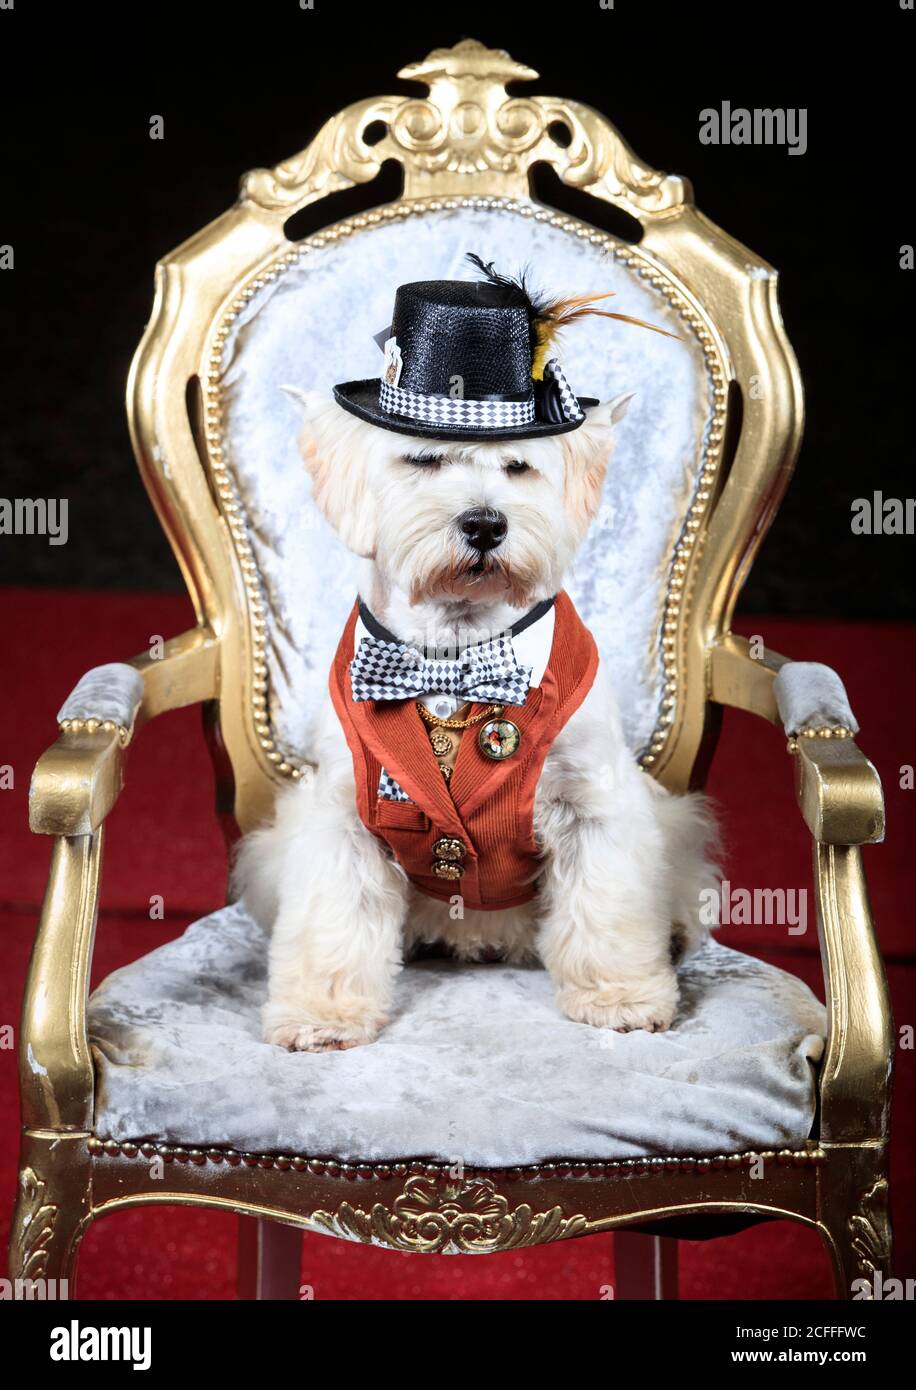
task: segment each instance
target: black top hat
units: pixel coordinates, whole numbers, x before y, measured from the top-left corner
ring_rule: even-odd
[[[599,403],[594,398],[575,398],[555,358],[545,361],[540,379],[533,379],[533,365],[539,348],[534,306],[522,281],[503,280],[474,258],[490,277],[486,282],[428,281],[405,284],[397,290],[392,324],[385,346],[383,377],[340,384],[333,389],[337,402],[353,414],[383,428],[415,436],[464,440],[507,440],[560,434],[578,428],[585,419],[585,408]]]

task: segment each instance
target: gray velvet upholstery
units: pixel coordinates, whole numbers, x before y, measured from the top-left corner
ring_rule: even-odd
[[[70,719],[112,721],[129,731],[132,727],[141,703],[143,692],[143,680],[135,668],[123,663],[110,663],[93,668],[83,675],[58,712],[58,722]]]
[[[609,1159],[671,1154],[708,1154],[803,1144],[815,1118],[815,1067],[824,1047],[825,1011],[802,981],[712,941],[681,969],[682,1005],[668,1034],[608,1033],[568,1021],[557,1011],[549,977],[539,969],[433,961],[407,965],[401,976],[390,1023],[375,1044],[323,1055],[290,1053],[260,1040],[259,1011],[265,997],[266,939],[242,906],[232,905],[196,923],[177,939],[111,975],[91,997],[89,1019],[98,1077],[96,1132],[104,1138],[156,1140],[373,1160],[422,1156],[498,1167],[559,1157]]]
[[[660,718],[665,689],[659,629],[672,552],[694,494],[710,423],[712,386],[697,340],[660,292],[592,240],[504,209],[460,208],[379,224],[311,251],[258,290],[233,322],[224,353],[225,458],[239,489],[259,570],[267,612],[270,713],[279,744],[294,757],[309,756],[313,718],[326,696],[328,667],[359,584],[360,562],[345,550],[316,509],[296,444],[301,411],[282,386],[330,392],[334,383],[379,375],[383,357],[373,337],[389,324],[396,287],[404,281],[431,278],[475,278],[463,255],[472,249],[512,273],[528,263],[534,283],[558,294],[614,290],[610,306],[683,335],[681,342],[637,327],[593,318],[569,329],[557,352],[573,390],[605,400],[626,392],[636,393],[622,424],[598,515],[566,586],[613,674],[628,742],[636,754],[645,748]]]
[[[858,732],[859,726],[852,711],[843,682],[831,668],[820,663],[804,662],[789,662],[780,669],[774,684],[774,691],[780,716],[787,734],[796,734],[801,728],[846,727],[854,734]]]

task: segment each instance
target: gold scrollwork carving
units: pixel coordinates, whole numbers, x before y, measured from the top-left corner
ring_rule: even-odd
[[[350,106],[323,126],[316,137],[303,151],[269,169],[254,169],[244,176],[241,185],[241,198],[268,210],[292,209],[354,184],[369,181],[379,173],[383,157],[376,147],[364,142],[363,133],[374,121],[391,122],[400,103],[397,98],[365,100]]]
[[[540,1213],[525,1203],[510,1210],[507,1199],[499,1193],[491,1180],[479,1177],[449,1182],[416,1174],[407,1180],[403,1191],[390,1209],[377,1202],[368,1211],[344,1202],[333,1212],[319,1210],[312,1213],[311,1224],[328,1233],[354,1241],[379,1244],[398,1250],[422,1253],[493,1253],[563,1239],[586,1233],[587,1221],[583,1215],[565,1217],[559,1205]]]
[[[19,1274],[23,1279],[43,1277],[46,1271],[49,1243],[52,1239],[58,1212],[58,1206],[44,1202],[45,1184],[30,1166],[21,1171],[20,1184],[22,1199],[22,1213],[20,1221],[19,1262]]]
[[[883,1178],[879,1178],[861,1196],[858,1209],[848,1220],[847,1224],[860,1273],[864,1276],[873,1276],[877,1270],[886,1270],[889,1260],[891,1236],[889,1209],[888,1182]]]
[[[267,210],[293,209],[337,189],[374,178],[387,157],[403,164],[405,197],[487,192],[526,193],[529,166],[540,160],[552,164],[563,181],[627,205],[635,212],[661,213],[682,205],[690,191],[683,180],[644,166],[606,118],[580,103],[549,97],[520,98],[506,92],[508,81],[531,81],[539,75],[501,50],[491,50],[474,40],[466,40],[449,49],[440,49],[399,71],[400,78],[424,82],[429,88],[427,97],[382,97],[354,103],[327,122],[306,150],[273,168],[254,170],[242,181],[242,198]],[[380,121],[385,127],[384,137],[371,145],[364,139],[369,126]],[[556,126],[567,131],[562,141],[554,137]]]

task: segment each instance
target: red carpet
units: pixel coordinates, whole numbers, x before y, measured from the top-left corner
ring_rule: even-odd
[[[0,698],[0,764],[14,768],[15,788],[0,793],[0,913],[6,969],[0,982],[0,1022],[17,1019],[37,909],[43,894],[51,842],[27,833],[27,791],[33,762],[55,736],[54,713],[78,677],[92,665],[124,658],[147,647],[152,636],[175,634],[194,623],[190,606],[174,596],[7,590],[2,594],[7,656]],[[145,730],[131,754],[128,784],[109,825],[94,980],[161,943],[225,899],[226,857],[213,812],[213,779],[196,709],[167,715]],[[888,807],[888,842],[865,851],[872,899],[899,1027],[914,1019],[914,962],[907,909],[913,900],[914,791],[900,790],[900,765],[911,759],[908,681],[915,646],[912,627],[755,618],[737,625],[788,656],[829,662],[842,673],[863,730],[859,742],[883,775]],[[302,1276],[320,1299],[594,1299],[613,1276],[610,1238],[601,1237],[486,1258],[401,1256],[310,1235],[305,1240]],[[235,1220],[218,1214],[158,1208],[112,1215],[88,1233],[80,1262],[80,1295],[86,1298],[209,1299],[234,1296]],[[728,712],[709,787],[721,807],[732,887],[810,887],[810,841],[794,803],[791,766],[781,734],[756,719]],[[686,1299],[817,1299],[831,1294],[827,1262],[817,1237],[794,1224],[774,1223],[725,1240],[682,1243],[681,1292]],[[912,1276],[916,1265],[912,1216],[914,1052],[900,1049],[897,1057],[892,1178],[898,1273]],[[721,938],[799,974],[823,997],[813,919],[804,935],[789,936],[785,927],[730,927]],[[18,1120],[14,1052],[0,1051],[0,1222],[3,1245],[15,1181]],[[156,893],[165,899],[165,921],[149,921],[149,900]]]

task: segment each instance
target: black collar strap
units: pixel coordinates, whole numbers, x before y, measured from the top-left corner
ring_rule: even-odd
[[[538,602],[532,609],[509,628],[508,632],[494,633],[493,637],[477,643],[471,643],[459,650],[464,651],[483,645],[499,636],[515,637],[535,623],[553,607],[556,596]],[[370,635],[379,640],[400,644],[401,640],[378,621],[360,597],[358,601],[358,609],[360,618]],[[430,660],[443,660],[456,659],[457,654],[455,648],[423,648],[424,656]]]

